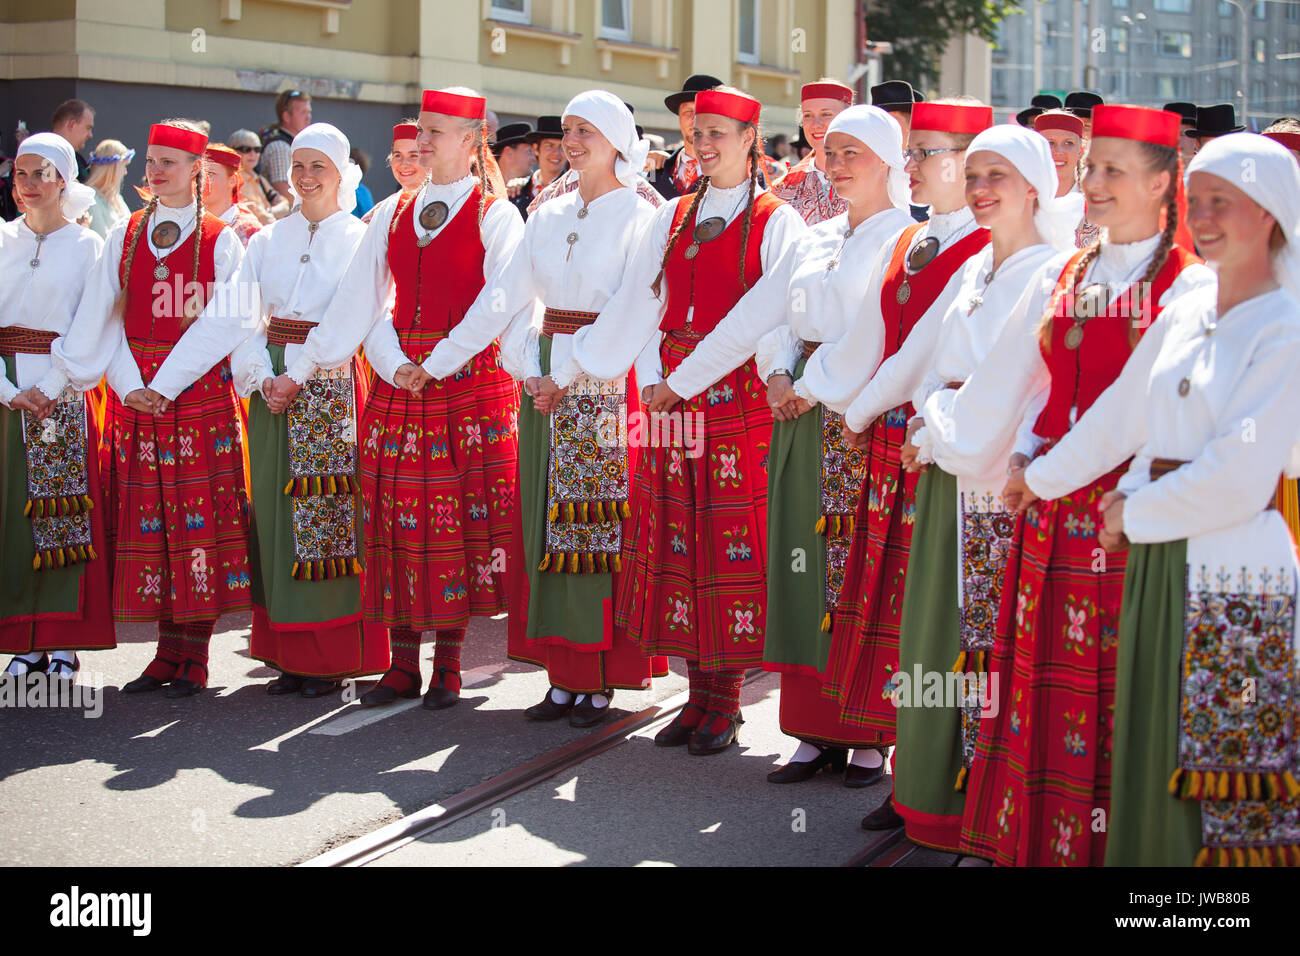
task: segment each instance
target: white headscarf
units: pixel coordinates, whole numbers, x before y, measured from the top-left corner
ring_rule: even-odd
[[[569,101],[561,117],[575,116],[587,120],[600,132],[621,155],[615,162],[614,171],[618,181],[631,188],[644,167],[649,146],[646,141],[637,137],[633,115],[621,99],[604,90],[591,90],[579,94]]]
[[[1057,199],[1058,178],[1047,139],[1035,130],[1012,124],[1001,124],[990,127],[977,135],[966,150],[966,156],[982,150],[997,153],[1013,165],[1037,192],[1038,209],[1034,216],[1034,225],[1044,240],[1059,251],[1074,249],[1074,231],[1078,223],[1077,204],[1064,198]]]
[[[860,141],[890,167],[887,182],[887,190],[890,201],[897,209],[908,210],[911,204],[911,195],[908,175],[904,171],[905,161],[902,155],[902,130],[896,119],[884,110],[872,105],[861,104],[846,108],[835,116],[825,132],[828,137],[832,132],[844,133]]]
[[[1276,218],[1286,240],[1273,257],[1274,273],[1279,283],[1294,297],[1300,298],[1300,167],[1287,149],[1272,139],[1255,133],[1242,132],[1217,137],[1206,143],[1188,164],[1186,176],[1199,171],[1219,177],[1238,189]]]
[[[17,157],[29,154],[40,156],[52,165],[65,182],[60,205],[63,215],[71,221],[76,222],[94,202],[96,191],[76,180],[77,167],[75,153],[70,143],[60,135],[48,131],[27,136],[19,146]]]
[[[356,187],[361,183],[362,173],[358,165],[350,160],[350,144],[348,138],[338,129],[329,123],[313,123],[299,132],[292,141],[291,152],[301,149],[314,149],[324,153],[342,174],[338,191],[338,203],[341,211],[351,213],[356,205]],[[291,183],[290,190],[295,199],[299,198]]]

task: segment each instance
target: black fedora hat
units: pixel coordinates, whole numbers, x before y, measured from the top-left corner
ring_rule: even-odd
[[[524,122],[501,125],[498,129],[494,145],[498,150],[528,142],[528,136],[533,130],[531,124]]]
[[[870,104],[886,111],[906,112],[910,113],[914,103],[924,101],[924,97],[912,88],[908,82],[904,81],[893,80],[883,82],[870,88]]]
[[[1091,119],[1092,109],[1097,106],[1104,105],[1104,100],[1100,95],[1087,91],[1073,91],[1068,93],[1063,104],[1063,108],[1077,116],[1084,119]]]
[[[561,117],[557,115],[546,115],[537,117],[536,128],[530,131],[525,138],[527,142],[535,144],[543,139],[561,139],[563,135],[561,124]]]
[[[1199,139],[1207,139],[1245,130],[1245,126],[1236,123],[1235,110],[1232,104],[1220,104],[1211,106],[1197,108],[1194,128],[1186,131],[1186,135]]]
[[[1166,104],[1161,108],[1165,111],[1177,113],[1181,118],[1181,123],[1195,126],[1197,113],[1197,108],[1195,104],[1186,102],[1171,102]]]
[[[1037,116],[1051,109],[1061,109],[1063,105],[1061,100],[1053,94],[1037,94],[1031,98],[1031,106],[1017,113],[1016,119],[1021,126],[1030,127]]]
[[[698,93],[724,85],[720,79],[706,74],[696,74],[688,77],[683,86],[682,91],[668,95],[664,101],[667,108],[675,114],[679,112],[680,106],[684,103],[693,101]]]

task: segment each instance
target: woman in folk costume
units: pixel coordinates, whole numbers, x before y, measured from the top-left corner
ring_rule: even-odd
[[[393,664],[361,702],[371,706],[420,695],[419,649],[423,630],[435,630],[435,676],[423,700],[430,710],[453,706],[459,699],[461,649],[470,615],[494,615],[507,610],[504,573],[508,560],[517,560],[510,531],[515,492],[517,386],[499,366],[497,344],[489,340],[446,378],[435,382],[426,364],[435,346],[456,328],[481,294],[487,302],[506,283],[501,273],[523,234],[523,222],[510,202],[487,195],[483,98],[462,87],[424,93],[419,120],[421,160],[431,178],[418,191],[397,193],[380,203],[324,317],[308,334],[299,354],[272,384],[270,402],[285,402],[319,369],[344,366],[362,344],[375,374],[357,436],[365,545],[364,618],[389,628]],[[390,322],[383,309],[391,286],[396,291]],[[477,154],[479,175],[469,172]]]
[[[262,228],[261,220],[241,203],[242,178],[239,171],[243,160],[238,152],[222,144],[209,144],[204,153],[207,164],[205,172],[205,209],[231,227],[243,245],[247,247],[251,236]]]
[[[898,663],[898,625],[913,524],[916,474],[903,472],[899,455],[911,409],[910,397],[925,371],[923,357],[933,345],[942,316],[959,292],[958,274],[964,261],[988,245],[989,232],[979,227],[966,205],[960,156],[973,137],[992,123],[992,109],[971,103],[916,103],[904,170],[909,179],[912,199],[931,208],[929,221],[909,225],[888,238],[874,257],[859,313],[838,341],[818,346],[807,359],[795,393],[843,415],[853,402],[863,417],[852,421],[849,445],[865,451],[863,487],[850,525],[852,538],[844,571],[844,585],[831,620],[831,643],[820,693],[838,710],[840,723],[856,728],[855,762],[868,771],[884,766],[882,756],[870,747],[886,747],[894,742],[895,712],[888,691]],[[905,367],[893,360],[902,345],[917,333],[919,346]]]
[[[1075,215],[1075,247],[1082,248],[1097,242],[1101,226],[1087,220],[1084,215],[1084,198],[1078,183],[1085,148],[1084,121],[1069,111],[1058,109],[1045,111],[1033,118],[1032,127],[1048,141],[1058,178],[1056,198],[1068,203]]]
[[[1036,502],[1016,524],[1006,569],[990,671],[999,675],[996,706],[980,724],[963,823],[962,849],[1005,865],[1101,865],[1107,830],[1093,826],[1096,809],[1109,813],[1111,717],[1115,682],[1115,643],[1126,561],[1122,550],[1099,562],[1096,505],[1123,473],[1119,468],[1048,502]],[[1093,110],[1094,134],[1082,186],[1093,217],[1107,231],[1097,245],[1051,260],[1031,282],[990,355],[962,389],[927,416],[940,461],[970,461],[992,471],[1007,464],[994,454],[1014,441],[1013,469],[1051,448],[1119,375],[1137,342],[1169,302],[1214,278],[1191,252],[1175,245],[1178,115],[1134,106],[1102,106]],[[1033,398],[1022,422],[1009,421],[1004,411]],[[1015,509],[1021,496],[1013,489],[1003,493],[1005,506]]]
[[[248,508],[242,444],[244,417],[225,361],[207,369],[190,387],[170,401],[142,385],[153,376],[210,299],[227,295],[244,251],[235,233],[203,209],[205,136],[182,119],[151,126],[145,172],[153,197],[147,206],[109,234],[97,270],[82,300],[68,346],[86,367],[107,367],[112,460],[116,484],[116,548],[113,596],[114,615],[118,621],[158,621],[159,643],[154,661],[122,690],[132,693],[158,690],[166,684],[168,697],[190,696],[206,687],[209,642],[215,621],[222,614],[249,609]]]
[[[1240,132],[1206,142],[1187,168],[1189,222],[1197,246],[1217,272],[1217,281],[1175,299],[1147,332],[1117,379],[1054,448],[1011,479],[1027,500],[1058,497],[1133,458],[1119,484],[1096,504],[1103,548],[1129,547],[1118,632],[1112,779],[1106,865],[1300,865],[1300,759],[1296,750],[1298,641],[1296,623],[1297,567],[1294,541],[1272,502],[1280,471],[1293,478],[1300,469],[1295,441],[1300,382],[1294,372],[1300,357],[1300,171],[1285,148],[1258,135]]]
[[[64,358],[62,346],[103,244],[98,235],[75,222],[95,199],[94,189],[77,183],[75,154],[66,140],[54,133],[37,133],[23,140],[14,163],[14,191],[23,197],[24,217],[0,225],[0,356],[4,357],[0,386],[0,479],[5,487],[0,524],[0,650],[16,655],[7,669],[9,674],[48,673],[69,679],[79,665],[76,651],[115,647],[103,519],[107,504],[102,494],[96,452],[101,425],[83,393],[96,387],[101,371],[83,368]]]
[[[807,780],[825,765],[844,772],[846,786],[867,786],[885,772],[879,753],[859,749],[849,765],[845,747],[874,747],[876,737],[840,720],[839,708],[819,694],[830,641],[830,623],[840,592],[862,481],[863,452],[844,446],[840,414],[820,405],[801,375],[808,355],[822,343],[837,341],[857,317],[870,274],[866,267],[886,242],[911,222],[900,126],[881,109],[865,105],[847,108],[831,121],[822,138],[827,177],[848,210],[805,231],[666,380],[673,392],[691,399],[754,354],[760,376],[768,382],[768,399],[775,418],[769,460],[767,545],[769,552],[764,668],[781,673],[780,716],[782,731],[801,740],[791,762],[767,776],[774,784]],[[806,559],[796,567],[791,556],[801,553]]]
[[[609,715],[609,700],[615,688],[642,689],[667,670],[665,659],[652,663],[613,621],[613,600],[619,577],[619,555],[627,510],[630,450],[618,431],[627,414],[626,380],[578,379],[558,404],[535,396],[542,376],[568,356],[575,331],[591,323],[619,288],[637,244],[655,209],[632,189],[647,148],[637,137],[632,116],[620,99],[605,91],[588,91],[570,101],[562,117],[564,153],[581,178],[579,188],[538,207],[504,271],[501,300],[482,298],[435,349],[425,368],[444,379],[510,327],[502,339],[502,366],[525,385],[519,427],[525,601],[512,612],[524,626],[510,629],[510,657],[546,667],[551,685],[544,700],[524,711],[533,720],[566,718],[576,727],[592,727]]]
[[[825,140],[829,125],[838,114],[853,104],[853,89],[839,82],[825,77],[816,83],[804,84],[801,90],[801,126],[814,151],[801,160],[772,185],[772,194],[789,203],[810,226],[843,214],[846,210],[846,201],[835,192],[826,168]]]
[[[302,202],[295,212],[258,232],[250,242],[237,277],[238,295],[210,303],[151,381],[149,388],[170,400],[228,354],[236,392],[250,401],[248,430],[251,492],[252,656],[282,671],[267,692],[317,697],[337,689],[342,678],[383,672],[388,664],[387,634],[379,627],[362,625],[358,539],[359,524],[355,515],[356,421],[362,400],[351,364],[316,373],[288,406],[267,400],[273,378],[297,357],[305,337],[324,312],[366,228],[351,212],[361,171],[349,160],[349,140],[331,124],[317,123],[302,129],[291,143],[290,187]]]
[[[703,394],[684,402],[660,379],[675,369],[786,250],[805,225],[796,212],[760,187],[759,102],[738,90],[721,88],[700,92],[695,100],[694,145],[702,170],[701,184],[691,196],[671,200],[655,214],[618,292],[594,324],[576,333],[569,358],[541,382],[541,397],[570,386],[581,372],[597,380],[618,379],[636,362],[636,377],[649,413],[673,413],[650,419],[651,435],[639,420],[629,428],[628,444],[640,445],[633,488],[631,527],[623,540],[622,562],[625,575],[615,620],[649,654],[685,657],[690,685],[690,703],[655,739],[659,746],[687,745],[694,755],[718,753],[735,743],[743,669],[761,663],[766,626],[766,469],[771,417],[753,362],[748,356],[720,375]]]
[[[418,189],[428,176],[428,172],[420,163],[420,155],[417,141],[418,131],[418,120],[411,119],[394,126],[392,133],[393,137],[391,149],[386,161],[401,192]],[[362,221],[368,224],[374,216],[376,207],[372,206],[362,217]]]

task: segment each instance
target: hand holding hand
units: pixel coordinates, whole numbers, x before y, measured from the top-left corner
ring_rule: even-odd
[[[773,418],[779,421],[789,420],[786,407],[793,397],[792,379],[788,375],[782,374],[772,375],[768,380],[767,391],[767,401],[772,410]]]
[[[906,471],[914,473],[925,471],[930,466],[918,462],[919,447],[914,444],[914,436],[925,424],[924,420],[918,416],[908,424],[905,440],[900,450],[900,461]]]
[[[1028,461],[1021,455],[1014,455],[1011,460],[1012,466],[1009,471],[1008,480],[1002,491],[1003,502],[1007,510],[1023,512],[1039,498],[1028,485],[1025,479],[1025,469]],[[1021,459],[1025,464],[1016,465],[1016,458]]]
[[[416,366],[414,371],[410,373],[407,381],[406,388],[412,395],[418,395],[422,393],[425,388],[430,382],[434,381],[434,377],[421,366]]]
[[[674,392],[665,382],[661,382],[654,387],[648,405],[648,410],[651,414],[668,412],[674,406],[681,401],[681,397]]]
[[[868,432],[857,432],[851,429],[848,424],[844,421],[841,433],[842,439],[847,446],[854,448],[865,450],[868,444]]]
[[[1129,542],[1124,532],[1123,513],[1124,502],[1126,495],[1116,490],[1104,494],[1098,504],[1098,509],[1103,517],[1103,527],[1099,530],[1098,537],[1099,542],[1108,553],[1129,547]]]
[[[10,403],[12,408],[20,408],[34,414],[37,420],[44,420],[54,411],[55,402],[34,386],[18,394]]]
[[[548,374],[538,380],[537,388],[534,394],[534,403],[536,408],[540,413],[549,415],[556,409],[567,393],[567,388],[561,389]]]
[[[157,416],[156,406],[152,397],[157,394],[148,389],[136,389],[127,394],[122,401],[125,406],[141,413]]]
[[[274,379],[267,399],[269,408],[276,413],[283,412],[297,395],[302,386],[287,375],[282,373]]]

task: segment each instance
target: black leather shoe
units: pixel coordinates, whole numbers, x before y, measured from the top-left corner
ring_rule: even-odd
[[[844,772],[844,786],[855,789],[866,788],[883,779],[886,774],[886,768],[883,759],[881,765],[871,768],[863,767],[852,764],[848,764]]]
[[[205,689],[207,673],[205,667],[194,661],[186,660],[181,664],[176,673],[164,692],[165,697],[174,699],[187,697],[195,695]],[[202,682],[189,679],[189,675],[194,674],[195,670],[201,671],[204,678]]]
[[[144,674],[122,686],[123,693],[132,694],[157,691],[165,686],[164,682],[150,675]]]
[[[306,679],[300,676],[285,672],[266,686],[267,693],[271,695],[285,695],[297,692],[301,689]]]
[[[733,715],[729,715],[714,711],[707,712],[699,725],[688,740],[688,752],[692,755],[710,755],[719,753],[728,749],[734,744],[738,744],[738,726],[744,722],[740,712]],[[721,718],[727,721],[726,728],[715,733],[706,732],[706,728],[714,722],[715,718]]]
[[[450,670],[445,667],[438,667],[435,673],[436,683],[431,684],[423,699],[423,708],[433,710],[444,709],[455,705],[460,699],[458,691],[453,691],[445,686],[445,679]]]
[[[399,691],[394,687],[381,681],[360,698],[360,704],[365,707],[377,706],[390,704],[400,698],[411,699],[419,696],[421,679],[418,673],[414,673],[404,668],[394,666],[383,676],[385,677],[397,670],[408,678],[408,685],[405,690]]]
[[[48,654],[43,654],[37,661],[31,662],[15,657],[11,661],[9,666],[16,664],[20,665],[25,669],[20,672],[10,673],[6,668],[6,672],[9,676],[24,677],[29,674],[36,673],[45,673],[49,667],[50,663],[50,659]]]
[[[48,666],[48,675],[53,679],[70,681],[75,679],[76,672],[80,670],[81,664],[78,656],[74,655],[74,660],[70,662],[57,658],[52,658]]]
[[[561,704],[556,703],[551,696],[553,688],[549,688],[543,701],[526,709],[523,714],[527,719],[539,721],[550,721],[559,719],[569,714],[574,705],[574,696],[570,695],[568,702]]]
[[[823,747],[818,755],[811,760],[798,762],[792,761],[768,774],[767,779],[770,783],[783,784],[802,782],[812,778],[821,768],[828,768],[833,772],[844,772],[847,762],[847,749]]]
[[[865,830],[884,830],[893,829],[904,825],[904,820],[895,810],[891,798],[874,811],[863,818],[860,826]]]
[[[664,747],[673,747],[686,745],[705,714],[705,709],[699,705],[688,703],[683,708],[670,723],[666,726],[655,736],[654,741],[655,746]],[[688,724],[683,724],[683,719],[689,711],[693,711],[696,716],[695,722]]]
[[[602,723],[609,715],[611,709],[611,702],[599,708],[593,704],[593,694],[584,694],[579,701],[575,702],[569,715],[569,722],[572,727],[579,728],[590,728]],[[612,702],[613,691],[606,690],[601,693]]]
[[[342,686],[340,681],[317,678],[308,678],[303,680],[300,692],[302,697],[312,699],[329,695],[337,691]]]

